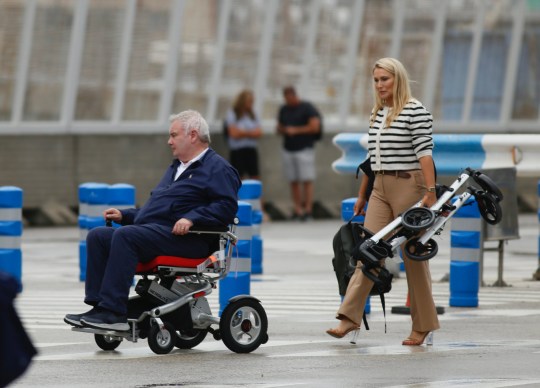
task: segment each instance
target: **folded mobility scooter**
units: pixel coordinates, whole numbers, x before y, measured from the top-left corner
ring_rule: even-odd
[[[140,338],[147,338],[150,349],[157,354],[168,354],[175,347],[182,349],[190,349],[200,344],[210,332],[217,341],[221,339],[230,350],[237,353],[249,353],[268,341],[268,323],[265,311],[259,300],[249,295],[241,295],[231,298],[220,317],[213,316],[206,297],[216,286],[218,280],[226,277],[229,272],[234,247],[238,239],[235,235],[235,224],[229,228],[214,228],[210,230],[191,229],[190,233],[215,234],[220,235],[220,250],[207,258],[197,259],[168,256],[159,256],[149,262],[138,264],[136,273],[142,277],[135,286],[136,295],[131,296],[128,302],[128,315],[129,331],[114,331],[97,329],[86,327],[72,327],[73,331],[94,334],[96,344],[103,350],[115,350],[124,339],[135,343]]]
[[[474,195],[482,218],[489,224],[498,224],[502,218],[502,210],[499,203],[503,198],[503,194],[491,179],[480,171],[467,168],[460,175],[449,187],[445,186],[437,186],[437,201],[431,208],[421,207],[419,203],[410,208],[377,233],[373,233],[359,224],[355,225],[361,236],[352,254],[351,265],[355,265],[359,259],[364,265],[362,269],[365,275],[377,282],[377,276],[370,270],[381,269],[381,261],[389,257],[393,257],[395,250],[405,242],[404,249],[408,257],[413,260],[420,261],[429,260],[437,254],[438,245],[432,238],[435,234],[440,234],[445,223],[463,206],[468,206],[467,201]],[[456,195],[458,190],[471,178],[478,187],[470,185],[451,204],[450,200]]]

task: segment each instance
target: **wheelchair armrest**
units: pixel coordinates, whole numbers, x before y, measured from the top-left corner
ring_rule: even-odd
[[[234,234],[234,225],[231,230],[228,226],[222,226],[194,225],[189,231],[188,233],[201,234],[212,234],[221,236],[229,240],[235,246],[239,238]]]
[[[230,230],[228,226],[214,225],[194,225],[190,228],[190,232],[195,232],[195,233],[199,232],[204,233],[224,233]]]

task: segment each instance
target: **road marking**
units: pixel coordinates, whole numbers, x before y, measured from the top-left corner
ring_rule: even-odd
[[[540,383],[540,379],[491,379],[488,378],[484,379],[458,379],[424,382],[420,384],[415,384],[397,385],[386,387],[389,388],[416,388],[420,387],[425,388],[437,388],[460,387],[491,388],[500,388],[520,386],[530,385],[531,386],[538,386]]]

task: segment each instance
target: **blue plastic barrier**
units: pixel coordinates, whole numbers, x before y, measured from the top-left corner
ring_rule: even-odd
[[[353,218],[354,210],[354,206],[357,200],[356,196],[351,198],[348,198],[343,200],[341,206],[341,215],[343,222],[347,222],[352,219],[352,222],[364,223],[365,216],[363,215],[358,215]]]
[[[433,136],[435,146],[433,151],[433,155],[439,175],[457,175],[466,167],[477,169],[488,169],[516,167],[517,177],[538,177],[540,170],[540,165],[537,161],[537,152],[540,145],[540,135],[514,134],[510,135],[500,134],[494,135],[458,134],[441,135],[437,134]],[[354,174],[358,166],[366,157],[368,144],[368,135],[359,133],[340,133],[333,138],[333,142],[342,152],[342,156],[332,164],[334,170],[339,173],[348,174]]]
[[[539,235],[538,242],[538,262],[539,260],[538,268],[535,274],[534,273],[534,277],[536,280],[540,280],[540,237]],[[540,182],[539,180],[537,188],[538,196],[538,207],[537,214],[539,222],[540,220]]]
[[[88,231],[96,227],[105,225],[105,221],[103,217],[103,212],[107,207],[107,194],[109,185],[102,183],[89,182],[79,185],[79,229],[80,233],[79,248],[79,281],[85,281],[86,277],[87,249],[86,251],[86,238]]]
[[[22,262],[21,239],[23,230],[22,219],[23,191],[21,188],[10,186],[2,186],[0,189],[0,271],[5,272],[13,276],[17,281],[19,285],[19,293],[22,289]]]
[[[227,305],[230,298],[239,295],[250,295],[251,267],[251,255],[252,235],[253,231],[252,224],[252,208],[250,203],[242,201],[238,201],[238,208],[237,217],[239,220],[236,230],[238,241],[236,246],[233,250],[233,256],[231,260],[230,270],[227,276],[219,281],[220,285],[219,290],[219,301],[220,305],[219,316]]]
[[[483,251],[482,220],[475,198],[471,197],[454,215],[451,221],[450,286],[450,294],[449,305],[455,307],[478,307],[478,295],[480,284],[480,262]]]
[[[261,228],[263,220],[263,212],[261,208],[262,184],[259,180],[244,180],[238,194],[239,200],[250,203],[252,207],[252,229],[253,227],[251,250],[251,274],[263,274],[263,240],[261,234]]]
[[[118,183],[109,186],[107,194],[107,208],[115,208],[120,210],[124,209],[135,208],[135,203],[136,191],[134,186],[129,184],[122,183]],[[119,225],[113,222],[113,226],[117,226]]]
[[[79,186],[79,228],[80,232],[79,249],[79,253],[80,281],[85,281],[87,257],[86,248],[86,236],[91,229],[101,226],[105,226],[105,221],[103,217],[103,212],[107,209],[113,207],[119,209],[131,208],[135,206],[135,187],[131,185],[122,183],[111,185],[103,183],[88,182],[84,183]],[[118,227],[118,224],[113,223],[113,226]]]

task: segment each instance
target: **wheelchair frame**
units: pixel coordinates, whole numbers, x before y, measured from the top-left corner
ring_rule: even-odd
[[[428,260],[435,256],[438,250],[436,242],[431,239],[435,234],[440,234],[446,222],[473,196],[477,197],[481,215],[488,223],[493,224],[500,222],[502,213],[499,203],[504,197],[492,180],[480,171],[466,168],[450,187],[438,187],[444,191],[439,197],[436,203],[428,209],[421,207],[420,201],[375,234],[362,226],[359,226],[366,238],[360,245],[355,258],[364,262],[364,273],[373,268],[380,266],[380,261],[388,257],[393,257],[393,252],[402,244],[407,242],[406,247],[408,258],[419,261]],[[451,206],[448,202],[456,193],[471,177],[482,189],[469,185],[464,192],[460,194]],[[415,248],[419,253],[412,254],[407,248]]]
[[[130,297],[128,303],[128,315],[129,331],[117,331],[98,329],[87,327],[72,327],[72,331],[94,334],[96,343],[102,350],[115,350],[124,339],[135,343],[140,338],[148,337],[148,345],[155,354],[168,354],[175,346],[182,349],[189,349],[201,343],[210,331],[216,340],[222,340],[229,349],[237,353],[249,353],[268,341],[267,327],[268,323],[266,313],[259,300],[249,295],[239,295],[230,299],[220,318],[212,315],[206,296],[216,287],[216,282],[226,277],[230,270],[233,248],[239,240],[234,233],[236,226],[232,225],[230,230],[199,230],[193,229],[188,233],[205,234],[219,234],[220,250],[195,266],[180,266],[168,264],[157,264],[150,272],[136,273],[142,276],[135,288],[137,294]],[[180,309],[185,306],[189,306],[189,316],[192,325],[187,331],[179,327],[185,324],[186,308],[181,315]],[[136,306],[138,302],[147,307],[139,314],[137,310],[130,312],[130,306]],[[219,329],[213,329],[211,325],[219,325]],[[135,317],[129,318],[134,313]]]

